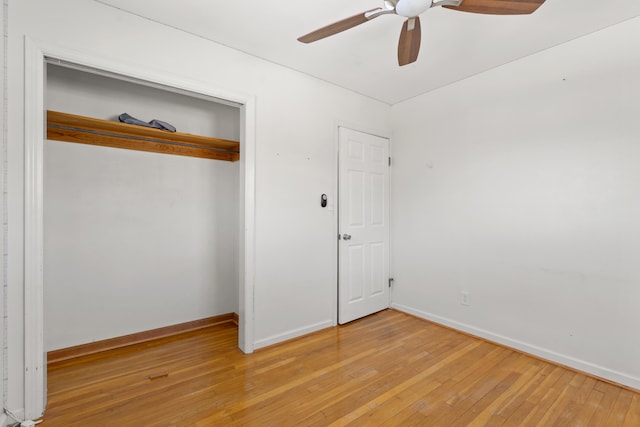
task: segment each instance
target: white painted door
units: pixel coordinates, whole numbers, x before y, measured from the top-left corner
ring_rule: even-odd
[[[339,307],[339,323],[343,324],[389,307],[389,140],[379,137],[341,127],[339,131]]]

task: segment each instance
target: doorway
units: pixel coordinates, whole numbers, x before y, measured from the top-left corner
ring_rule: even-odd
[[[24,176],[25,206],[24,229],[24,351],[25,419],[36,419],[43,413],[46,399],[46,356],[44,346],[43,255],[43,158],[44,138],[46,127],[44,111],[45,81],[45,62],[53,60],[68,64],[73,64],[100,72],[117,74],[124,77],[175,90],[239,105],[240,111],[240,124],[239,223],[238,229],[239,241],[238,274],[239,348],[247,354],[253,351],[253,297],[255,258],[255,97],[248,95],[242,95],[170,75],[152,72],[133,66],[75,51],[70,51],[25,39],[25,132],[24,151],[25,161]]]
[[[339,235],[338,239],[339,267],[338,323],[343,324],[387,308],[390,303],[389,278],[389,139],[346,128],[339,127]]]

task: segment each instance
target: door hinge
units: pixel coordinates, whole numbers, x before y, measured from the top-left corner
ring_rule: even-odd
[[[391,157],[388,157],[388,165],[391,166],[391,161],[392,163]]]
[[[389,283],[389,287],[391,287],[393,282],[394,282],[394,278],[390,278],[388,279]]]

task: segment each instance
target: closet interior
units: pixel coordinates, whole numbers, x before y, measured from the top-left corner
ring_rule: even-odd
[[[185,323],[238,313],[239,247],[238,239],[240,151],[240,108],[201,96],[63,65],[47,64],[46,98],[47,134],[44,151],[44,263],[45,349],[49,352]],[[120,123],[117,117],[125,113],[147,123],[155,119],[173,125],[177,131]]]

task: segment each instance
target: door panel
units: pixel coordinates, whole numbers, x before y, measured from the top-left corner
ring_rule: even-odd
[[[370,248],[372,288],[371,289],[371,295],[376,296],[384,292],[384,290],[388,288],[388,279],[385,275],[384,263],[385,251],[383,242],[377,242],[375,243],[371,243]]]
[[[353,303],[364,300],[364,284],[363,280],[364,274],[364,267],[365,263],[363,247],[362,245],[352,245],[347,249],[349,252],[348,256],[349,262],[349,279],[348,283],[349,287],[348,302]]]
[[[348,227],[362,227],[364,224],[364,174],[359,171],[348,171],[348,198],[347,202],[348,204],[347,208],[349,212],[349,216]]]
[[[342,324],[387,308],[389,304],[389,173],[388,159],[389,143],[387,139],[340,127],[339,136],[340,149],[339,186],[339,228],[341,237],[339,241],[339,323]]]

